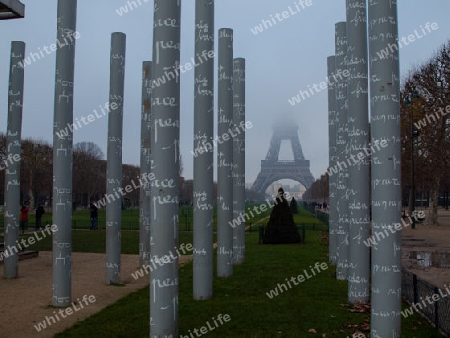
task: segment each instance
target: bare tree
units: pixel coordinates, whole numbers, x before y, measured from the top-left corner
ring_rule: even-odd
[[[140,176],[140,168],[137,166],[124,164],[122,167],[122,186],[126,194],[124,197],[123,202],[126,207],[135,207],[139,205],[140,199],[140,184],[139,180]],[[131,191],[130,188],[126,189],[127,186],[131,187]]]
[[[7,143],[6,135],[2,133],[0,133],[0,159],[3,161],[6,155],[6,141]]]
[[[79,142],[75,144],[74,143],[73,150],[75,152],[82,153],[95,160],[101,160],[104,158],[104,154],[100,147],[96,144],[92,142],[86,142],[82,141],[84,142]]]
[[[30,206],[35,208],[39,202],[43,202],[46,198],[51,196],[52,192],[53,175],[52,160],[52,148],[49,143],[44,140],[23,139],[21,145],[21,193],[23,202],[29,202]]]
[[[450,121],[447,115],[450,110],[450,42],[447,42],[430,60],[410,74],[405,83],[402,93],[404,100],[410,99],[412,95],[421,98],[418,102],[407,105],[403,104],[402,109],[402,122],[403,162],[411,164],[411,151],[407,151],[409,143],[413,142],[415,150],[412,155],[415,160],[415,175],[423,185],[429,185],[430,191],[431,223],[436,225],[440,186],[448,169],[450,151],[449,146],[450,142],[449,133]],[[413,196],[410,200],[416,200]]]
[[[325,174],[326,175],[321,175],[320,179],[318,179],[312,183],[310,187],[305,192],[302,197],[303,202],[304,201],[315,202],[321,203],[328,200],[329,193],[328,184],[329,177]]]
[[[73,147],[73,194],[74,208],[78,205],[87,206],[91,200],[94,194],[100,190],[99,181],[100,181],[99,176],[102,176],[100,169],[101,165],[100,163],[104,156],[104,155],[100,147],[96,144],[92,142],[78,142]],[[101,185],[106,185],[105,179],[102,179]]]

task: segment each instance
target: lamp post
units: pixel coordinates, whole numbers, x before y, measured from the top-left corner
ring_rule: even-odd
[[[410,113],[410,121],[411,153],[411,178],[410,199],[409,204],[410,214],[413,215],[415,208],[415,172],[414,149],[414,138],[418,135],[418,131],[414,130],[414,99],[420,98],[418,92],[414,89],[413,93],[408,95],[404,102],[406,105],[411,106]],[[412,217],[412,221],[411,228],[415,229],[416,220],[415,217]]]

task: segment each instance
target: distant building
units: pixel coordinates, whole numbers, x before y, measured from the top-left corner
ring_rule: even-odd
[[[279,182],[275,182],[267,189],[267,193],[273,198],[277,195],[279,188],[283,188],[284,192],[289,194],[290,198],[294,197],[297,200],[301,200],[303,195],[306,190],[306,189],[303,185],[299,184],[292,186],[284,184],[284,185]]]

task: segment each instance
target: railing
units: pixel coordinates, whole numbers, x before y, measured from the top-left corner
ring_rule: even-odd
[[[304,207],[319,220],[327,226],[328,229],[329,225],[329,214],[325,212],[324,213],[321,209],[317,209],[315,205],[309,204],[304,203],[303,206]]]
[[[328,227],[329,227],[329,214],[318,210],[316,213],[318,219]]]
[[[425,317],[432,324],[446,336],[450,336],[450,291],[445,290],[441,290],[436,286],[429,283],[423,280],[416,275],[402,268],[402,296],[411,306],[416,305],[412,309],[417,309],[419,313]],[[317,218],[327,225],[328,225],[328,214],[314,208],[314,210],[309,210],[310,212],[315,213]],[[433,301],[430,302],[426,301],[427,297]],[[435,301],[433,299],[433,295],[436,300],[438,294],[439,299]]]
[[[437,287],[421,279],[414,274],[406,270],[402,269],[402,297],[416,309],[438,329],[446,335],[450,335],[450,322],[448,319],[450,315],[450,301],[448,293],[446,290],[441,290]],[[434,301],[433,296],[437,295],[440,297],[434,296],[439,299]],[[425,301],[427,298],[432,300],[431,302]]]

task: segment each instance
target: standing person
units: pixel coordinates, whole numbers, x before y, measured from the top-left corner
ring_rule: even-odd
[[[98,228],[98,209],[94,203],[92,201],[90,204],[90,211],[91,223],[90,230],[97,230]]]
[[[41,222],[42,216],[45,212],[44,208],[40,205],[42,204],[38,204],[38,207],[36,209],[36,219],[35,230],[41,229],[42,227]]]
[[[24,233],[25,228],[28,228],[28,217],[29,207],[23,205],[20,211],[20,224],[22,229],[22,233]]]

